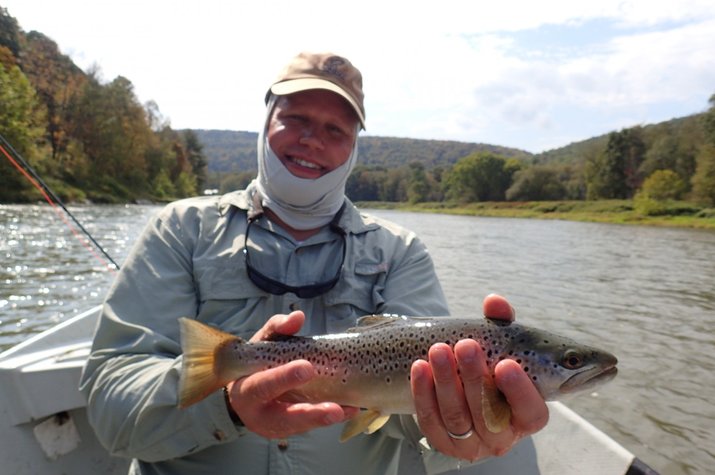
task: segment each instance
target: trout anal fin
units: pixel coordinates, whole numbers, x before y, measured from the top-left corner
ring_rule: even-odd
[[[482,405],[482,414],[486,428],[493,433],[501,432],[509,426],[511,417],[511,409],[505,397],[497,387],[491,378],[485,378],[482,387],[482,395],[481,399]]]
[[[344,442],[361,433],[372,434],[382,427],[388,420],[390,416],[389,415],[383,415],[379,410],[373,409],[369,409],[361,412],[346,423],[340,437],[340,441]]]

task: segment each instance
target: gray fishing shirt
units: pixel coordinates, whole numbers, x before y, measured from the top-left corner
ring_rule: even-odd
[[[244,251],[247,215],[262,211],[253,196],[253,184],[244,190],[220,196],[193,198],[171,203],[150,221],[127,258],[106,299],[90,356],[81,379],[81,389],[88,399],[88,416],[101,442],[112,454],[134,459],[130,472],[144,474],[307,474],[338,473],[342,475],[433,473],[458,466],[457,462],[420,444],[421,435],[411,416],[395,417],[374,435],[361,435],[340,444],[341,424],[280,440],[267,440],[231,422],[221,390],[185,410],[176,408],[181,359],[178,317],[191,317],[248,339],[273,315],[299,309],[307,315],[301,334],[309,335],[340,332],[354,325],[357,318],[367,314],[445,315],[449,312],[428,251],[413,233],[389,222],[361,213],[348,200],[338,225],[346,231],[346,255],[337,286],[317,297],[302,300],[293,294],[272,295],[256,287],[247,277]],[[297,242],[281,227],[262,216],[251,227],[249,243],[252,265],[271,278],[294,286],[329,280],[340,269],[342,238],[327,227],[303,242]]]

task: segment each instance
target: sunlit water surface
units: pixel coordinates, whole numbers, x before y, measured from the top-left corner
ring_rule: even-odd
[[[465,217],[382,211],[372,211],[416,231],[430,249],[454,315],[480,315],[482,297],[492,291],[507,296],[517,310],[518,320],[608,349],[619,357],[619,374],[615,380],[591,394],[580,394],[564,402],[663,474],[711,474],[715,461],[715,232],[553,221]],[[21,206],[0,206],[0,350],[5,348],[101,302],[114,276],[103,260],[90,253],[47,205]],[[121,263],[150,215],[160,209],[155,206],[82,206],[69,208],[117,262]]]

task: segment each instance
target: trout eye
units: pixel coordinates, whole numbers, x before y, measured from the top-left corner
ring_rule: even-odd
[[[564,354],[562,360],[562,366],[568,369],[576,369],[580,368],[583,364],[583,358],[581,354],[574,350],[567,350]]]

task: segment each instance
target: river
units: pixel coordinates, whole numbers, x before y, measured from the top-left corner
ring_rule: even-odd
[[[454,315],[479,315],[483,296],[494,291],[506,296],[516,309],[519,322],[540,327],[610,350],[619,357],[619,374],[615,380],[591,394],[578,395],[564,402],[663,474],[710,474],[715,463],[715,233],[706,231],[569,222],[420,214],[380,210],[373,213],[407,226],[419,234],[432,254]],[[114,276],[101,259],[91,255],[48,205],[0,205],[0,351],[101,301]],[[120,263],[156,206],[79,206],[69,208],[115,260]]]

